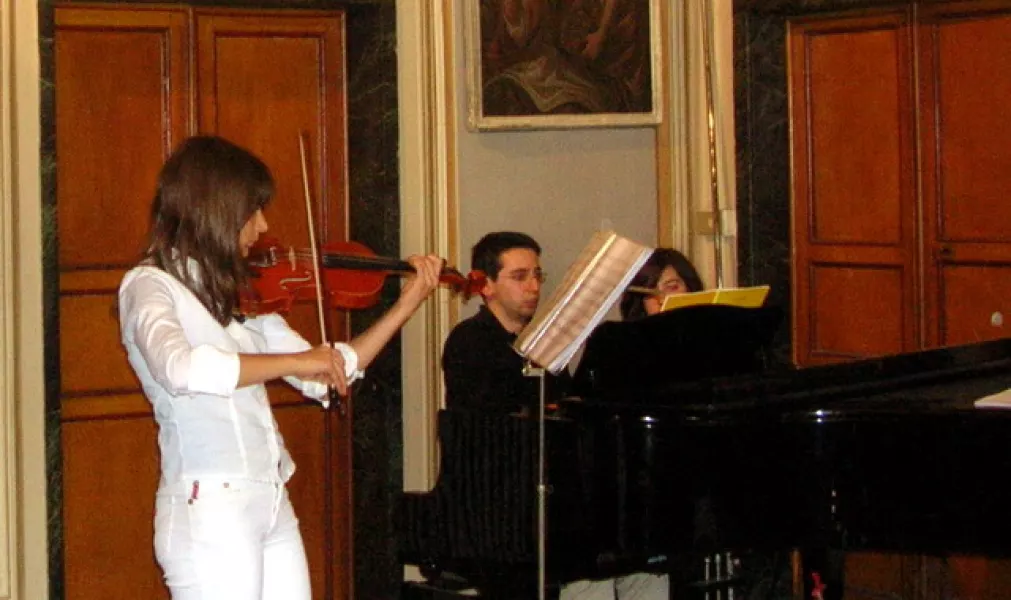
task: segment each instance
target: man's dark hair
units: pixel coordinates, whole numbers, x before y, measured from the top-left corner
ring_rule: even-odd
[[[527,234],[517,232],[503,231],[489,233],[480,239],[472,248],[471,261],[471,269],[482,271],[490,280],[496,280],[502,267],[501,254],[511,249],[520,248],[533,250],[539,257],[541,253],[541,248],[537,242]]]

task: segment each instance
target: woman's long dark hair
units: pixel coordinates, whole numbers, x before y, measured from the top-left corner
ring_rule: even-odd
[[[238,301],[238,288],[246,283],[247,274],[238,241],[240,231],[249,218],[266,205],[274,194],[274,181],[266,165],[249,151],[219,137],[200,136],[187,139],[171,155],[161,170],[151,211],[151,229],[146,259],[178,279],[192,291],[219,323],[225,325],[231,320]],[[192,259],[198,267],[195,271],[187,266]]]
[[[657,248],[630,283],[631,286],[655,289],[665,268],[669,266],[673,268],[684,282],[688,292],[695,292],[703,290],[703,284],[694,266],[689,259],[680,252],[670,248]],[[619,308],[624,321],[634,320],[648,316],[643,302],[647,296],[634,292],[625,292],[621,298]]]

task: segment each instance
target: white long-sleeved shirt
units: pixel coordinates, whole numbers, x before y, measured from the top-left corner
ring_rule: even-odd
[[[238,477],[267,481],[287,481],[295,470],[272,413],[264,384],[238,387],[240,353],[292,353],[308,350],[312,346],[275,313],[221,326],[201,303],[179,280],[159,268],[141,265],[127,272],[119,287],[119,313],[122,340],[130,362],[152,407],[159,427],[158,442],[161,455],[161,487],[188,479],[211,476]],[[343,355],[349,383],[361,377],[356,352],[346,344],[334,345]],[[286,380],[309,398],[324,399],[327,386],[286,376]]]

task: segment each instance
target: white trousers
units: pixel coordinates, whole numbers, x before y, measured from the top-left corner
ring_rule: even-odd
[[[559,600],[669,600],[669,579],[667,575],[659,575],[647,573],[637,573],[612,579],[598,580],[581,580],[572,582],[564,586],[560,592]]]
[[[174,600],[311,600],[307,561],[297,521],[284,484],[234,479],[203,479],[187,482],[159,492],[156,501],[154,551]]]

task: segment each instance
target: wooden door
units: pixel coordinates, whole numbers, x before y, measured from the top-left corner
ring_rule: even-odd
[[[347,204],[343,30],[343,18],[333,13],[278,13],[219,11],[196,12],[196,79],[199,132],[221,135],[251,149],[265,160],[275,176],[278,193],[266,211],[270,234],[299,249],[310,247],[300,159],[299,132],[306,132],[314,223],[319,241],[347,239]],[[340,600],[351,596],[351,411],[324,411],[283,384],[270,387],[276,418],[299,470],[288,485],[306,546],[315,597]],[[287,316],[290,323],[314,344],[320,342],[319,321],[314,303],[298,306]],[[331,314],[330,340],[346,338],[343,315]]]
[[[943,346],[977,342],[1011,336],[1011,211],[1011,110],[1007,101],[1011,95],[1011,1],[923,5],[918,19],[920,108],[924,245],[923,261],[926,346]],[[949,560],[951,596],[963,598],[1010,598],[1011,562],[985,557],[957,557]]]
[[[57,262],[59,274],[59,318],[64,570],[66,600],[82,600],[135,597],[168,598],[152,553],[153,504],[159,473],[155,426],[148,405],[128,365],[120,341],[115,305],[118,285],[126,269],[136,263],[143,248],[148,224],[148,212],[158,171],[173,146],[186,135],[188,121],[187,12],[173,9],[136,10],[59,7],[55,13],[55,56],[57,188]]]
[[[906,10],[857,17],[799,21],[790,24],[789,43],[793,178],[792,206],[794,359],[801,366],[914,350],[918,345],[918,280],[915,122],[911,28]]]
[[[927,344],[933,347],[976,342],[1011,336],[1011,171],[1011,6],[1011,2],[924,5],[920,17],[920,74],[925,248],[924,267]]]
[[[57,227],[59,239],[64,551],[67,599],[168,598],[152,549],[153,505],[158,476],[156,425],[121,349],[114,297],[123,273],[136,262],[143,248],[156,176],[167,155],[186,135],[197,132],[220,134],[255,151],[269,164],[278,182],[278,194],[268,212],[273,234],[298,247],[308,244],[298,145],[298,131],[308,132],[311,182],[322,239],[344,239],[346,230],[345,117],[343,67],[343,17],[341,13],[263,11],[247,12],[131,7],[65,6],[56,10]],[[350,413],[325,412],[281,384],[271,389],[276,416],[299,471],[289,486],[306,542],[315,598],[349,599],[351,587]],[[321,339],[311,307],[298,307],[289,320],[313,342]],[[344,338],[343,319],[337,318],[330,339]]]

